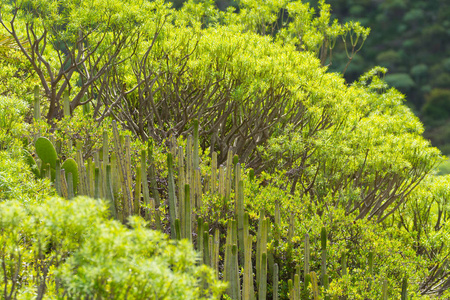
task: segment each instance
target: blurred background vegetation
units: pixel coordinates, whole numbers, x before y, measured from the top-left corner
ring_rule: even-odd
[[[386,67],[389,71],[386,76],[386,81],[406,95],[407,104],[421,120],[425,126],[424,136],[428,139],[446,155],[450,156],[450,6],[448,0],[421,1],[413,0],[334,0],[329,2],[332,8],[332,17],[343,22],[352,21],[359,21],[363,26],[371,28],[371,32],[362,49],[353,58],[347,69],[348,58],[343,45],[337,42],[330,67],[330,71],[345,72],[344,76],[348,82],[352,82],[376,65]],[[231,6],[238,8],[239,1],[229,0],[215,0],[218,9],[225,10]],[[174,5],[177,9],[183,5],[184,0],[173,0]],[[311,5],[316,8],[318,0],[311,0]]]

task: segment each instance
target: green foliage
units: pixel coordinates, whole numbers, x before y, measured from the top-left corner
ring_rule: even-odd
[[[442,163],[439,167],[439,170],[438,175],[445,175],[450,174],[450,160],[448,159]]]
[[[23,101],[14,97],[10,97],[0,96],[0,150],[2,150],[10,148],[17,144],[18,139],[20,139],[24,133],[27,125],[23,123],[23,116],[28,108],[26,103]]]
[[[0,151],[0,201],[3,201],[11,199],[15,199],[23,201],[23,203],[29,203],[40,202],[45,198],[47,194],[51,194],[50,183],[48,180],[40,180],[36,181],[29,165],[25,161],[26,157],[22,156],[22,149],[17,149],[17,151]]]
[[[53,197],[38,206],[33,205],[25,209],[18,201],[10,201],[0,204],[0,218],[2,253],[2,262],[8,266],[6,276],[2,271],[1,281],[8,284],[5,288],[14,295],[35,293],[49,297],[63,297],[75,298],[79,297],[115,299],[158,299],[164,296],[173,299],[202,299],[217,298],[223,289],[223,284],[218,283],[210,269],[204,266],[196,266],[196,256],[191,246],[185,241],[169,241],[162,233],[146,230],[143,221],[136,218],[131,221],[132,229],[128,229],[116,222],[107,220],[105,207],[102,203],[84,198],[78,198],[70,202]],[[33,281],[25,280],[31,276],[35,277]]]

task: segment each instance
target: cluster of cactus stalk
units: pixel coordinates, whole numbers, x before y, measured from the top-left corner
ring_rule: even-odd
[[[140,164],[133,170],[131,160],[131,137],[121,135],[116,123],[112,122],[113,141],[111,150],[107,132],[103,132],[103,147],[90,159],[84,160],[81,150],[81,145],[77,144],[77,154],[75,159],[70,158],[60,165],[57,151],[50,140],[43,137],[36,138],[36,153],[40,161],[40,168],[32,160],[37,175],[51,179],[59,195],[68,199],[78,195],[84,195],[108,201],[112,217],[124,223],[132,215],[142,215],[153,228],[170,233],[171,239],[187,239],[193,243],[200,256],[200,262],[216,270],[217,277],[229,283],[226,293],[229,298],[239,300],[266,299],[271,295],[272,299],[279,300],[279,265],[275,262],[273,250],[268,248],[268,242],[281,239],[277,224],[281,224],[279,206],[276,205],[273,225],[265,210],[260,212],[256,236],[252,236],[249,223],[249,214],[245,211],[244,182],[241,178],[242,172],[238,158],[230,149],[225,164],[218,166],[216,151],[212,153],[209,174],[202,174],[200,167],[199,144],[199,124],[194,120],[193,135],[187,137],[185,149],[178,145],[175,138],[171,139],[167,157],[167,199],[162,199],[158,187],[152,143],[140,153]],[[329,279],[327,272],[327,229],[321,228],[321,267],[319,275],[310,269],[310,241],[307,233],[304,238],[304,264],[302,277],[300,265],[287,284],[289,299],[337,299],[328,295]],[[219,196],[224,202],[234,203],[233,218],[227,221],[226,232],[211,226],[195,213],[203,206],[202,196],[208,193]],[[388,289],[387,280],[376,284],[381,288],[382,299],[388,299]],[[341,262],[341,275],[343,279],[347,274],[347,257],[343,254]],[[373,277],[373,253],[369,253],[367,258],[369,273]],[[407,284],[405,279],[402,285],[401,299],[407,299]],[[294,229],[292,219],[288,239],[292,238]],[[221,235],[225,233],[226,238],[222,239],[225,243],[221,245]],[[253,171],[249,170],[250,181],[254,176]],[[67,106],[64,113],[69,113]]]

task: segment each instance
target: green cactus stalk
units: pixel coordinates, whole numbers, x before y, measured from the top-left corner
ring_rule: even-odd
[[[102,152],[103,156],[102,173],[103,176],[102,181],[102,194],[106,199],[107,187],[107,182],[106,184],[107,178],[106,180],[107,175],[106,168],[109,163],[109,144],[108,133],[105,129],[105,131],[103,131],[103,143]]]
[[[155,208],[156,207],[151,207],[151,203],[155,203],[152,201],[150,201],[150,197],[148,184],[147,173],[146,154],[146,150],[141,150],[140,164],[141,172],[141,179],[142,191],[144,202],[147,207],[145,216],[147,220],[151,220],[151,215],[148,208],[153,212]],[[136,184],[138,185],[138,183],[136,180]]]
[[[172,153],[167,153],[168,176],[168,185],[169,207],[169,218],[171,233],[171,237],[172,239],[176,239],[176,234],[175,220],[177,217],[177,200],[176,198],[175,187],[173,169],[173,162]]]
[[[131,185],[130,178],[127,173],[127,169],[126,158],[121,143],[116,121],[113,121],[112,123],[114,142],[115,153],[117,156],[117,165],[120,176],[123,195],[124,195],[123,209],[124,213],[124,218],[127,219],[131,214],[133,210],[132,207],[132,200],[133,202],[131,191],[129,188]]]
[[[152,195],[154,199],[155,203],[155,208],[159,210],[160,204],[160,196],[158,190],[156,179],[156,174],[154,164],[153,151],[153,147],[152,142],[150,139],[148,142],[148,152],[147,150],[149,161],[149,171],[148,173],[150,177],[151,188],[152,190]]]
[[[209,239],[209,235],[208,231],[205,230],[203,233],[203,263],[208,266],[212,265],[211,264],[210,258]]]
[[[232,169],[233,163],[233,150],[230,148],[228,151],[227,160],[226,162],[224,187],[225,189],[225,199],[228,201],[230,199],[232,183],[233,167]]]
[[[185,178],[184,162],[183,151],[182,147],[180,147],[178,153],[179,151],[178,170],[178,180],[177,184],[178,186],[179,206],[179,210],[178,210],[181,223],[182,224],[184,224],[185,212],[185,202],[184,187],[186,183]],[[182,235],[181,233],[182,238],[184,238],[184,231],[182,231]]]
[[[211,170],[210,191],[211,195],[215,194],[217,190],[217,153],[215,152],[212,153]]]
[[[370,290],[372,286],[373,274],[374,276],[373,269],[373,251],[370,251],[368,255],[368,270],[370,275],[369,282],[369,288]]]
[[[258,229],[258,233],[257,237],[258,237],[257,243],[256,272],[256,281],[257,283],[261,282],[261,277],[260,277],[262,273],[261,264],[261,259],[263,254],[265,253],[266,255],[266,260],[267,258],[267,253],[268,221],[264,216],[264,210],[261,210],[260,215],[260,217]],[[259,286],[258,289],[259,291]]]
[[[278,292],[278,288],[279,282],[278,284],[279,278],[279,268],[277,263],[276,262],[273,266],[273,281],[272,285],[273,295],[273,300],[278,300],[279,297]]]
[[[407,292],[407,288],[408,284],[407,282],[407,278],[403,278],[402,283],[401,300],[406,300],[408,299]]]
[[[37,122],[41,120],[40,100],[39,93],[39,87],[37,84],[34,88],[34,121]]]
[[[62,167],[60,168],[65,170],[66,177],[68,174],[72,174],[72,178],[70,183],[72,186],[74,194],[76,194],[77,190],[78,183],[79,181],[78,166],[75,160],[71,158],[67,158],[61,166]],[[67,176],[65,180],[69,180]]]
[[[89,114],[90,112],[90,103],[86,103],[85,102],[88,100],[87,94],[86,96],[85,94],[82,98],[82,102],[85,103],[85,104],[82,105],[83,111],[83,115],[85,116]]]
[[[296,300],[294,299],[295,297],[294,289],[293,287],[293,283],[292,279],[289,279],[288,282],[289,299],[290,300]]]
[[[231,267],[230,268],[231,260],[231,256],[232,236],[232,220],[229,219],[227,222],[227,229],[226,234],[227,232],[225,244],[224,263],[224,279],[229,282],[230,281],[230,277]]]
[[[58,158],[56,162],[55,177],[55,188],[57,192],[58,196],[62,197],[61,190],[61,172],[60,161]]]
[[[74,184],[73,177],[71,172],[67,173],[66,172],[67,177],[68,191],[68,199],[70,200],[74,198]]]
[[[319,300],[319,294],[318,279],[316,274],[314,271],[310,273],[312,287],[313,297],[314,300]]]
[[[220,255],[219,257],[220,241],[220,232],[218,228],[216,228],[214,234],[214,240],[213,263],[213,268],[216,272],[217,279],[219,276],[219,261]]]
[[[203,256],[203,218],[199,217],[197,219],[197,250],[200,254],[200,256]]]
[[[386,279],[384,279],[382,285],[382,300],[387,300],[388,298],[388,284]]]
[[[136,173],[135,182],[136,182],[135,186],[134,197],[134,213],[135,215],[139,215],[140,211],[140,206],[141,190],[141,186],[142,178],[141,173],[142,175],[142,169],[140,165],[137,166]]]
[[[194,170],[198,169],[199,167],[199,124],[198,120],[194,120],[193,123],[193,166]]]
[[[328,292],[329,286],[329,278],[328,274],[325,274],[324,277],[324,281],[323,288],[324,286],[324,291],[325,297],[324,295],[324,300],[330,300],[330,297],[327,292]]]
[[[242,263],[244,260],[244,187],[243,182],[241,179],[238,183],[237,188],[236,194],[237,194],[237,210],[238,232],[238,238],[239,254],[239,258]]]
[[[295,274],[294,277],[294,285],[293,290],[295,299],[300,299],[300,279],[299,274]]]
[[[192,144],[193,144],[191,135],[190,134],[187,138],[186,145],[186,165],[185,167],[186,175],[185,179],[188,184],[192,187],[194,186],[193,182],[194,180],[194,176],[193,157],[193,148]]]
[[[117,209],[115,203],[112,185],[111,176],[112,178],[111,169],[111,165],[107,163],[106,168],[106,198],[109,202],[109,206],[111,214],[111,216],[115,219],[117,219]]]
[[[200,168],[196,168],[198,169],[195,169],[195,180],[196,202],[196,206],[197,208],[201,208],[203,204],[202,199],[202,193],[201,176],[201,172]]]
[[[185,209],[184,228],[185,232],[184,237],[188,239],[190,241],[192,241],[192,236],[191,231],[192,233],[191,224],[191,206],[190,193],[190,189],[189,184],[185,184]]]
[[[180,219],[177,218],[175,221],[176,234],[176,238],[177,240],[181,240],[181,228]]]
[[[88,196],[93,197],[94,197],[94,183],[95,179],[94,174],[94,165],[91,159],[87,161],[86,173],[87,181],[89,185]]]
[[[228,287],[227,292],[231,299],[235,300],[239,300],[240,298],[239,292],[238,271],[236,268],[234,261],[237,259],[237,245],[233,244],[234,245],[227,245],[226,247],[229,254],[229,258],[226,265],[227,273],[227,280],[229,283]]]
[[[128,189],[130,192],[131,197],[132,195],[132,180],[131,161],[131,137],[128,135],[126,135],[125,138],[125,159],[126,171],[127,177],[129,178],[127,181],[128,185]],[[134,203],[132,200],[131,205],[131,209],[133,209]]]
[[[345,252],[342,254],[341,261],[341,276],[343,277],[347,275],[348,274],[347,269],[347,255]]]
[[[61,169],[61,193],[62,197],[67,199],[68,197],[68,187],[65,174],[65,170],[63,169]]]
[[[99,199],[100,197],[100,172],[98,167],[95,168],[95,172],[94,179],[95,177],[94,192],[94,199]]]
[[[309,236],[306,232],[304,242],[304,287],[303,285],[304,296],[306,296],[309,283],[310,283],[310,245]]]
[[[244,255],[244,263],[243,286],[243,299],[245,300],[249,300],[254,299],[253,279],[252,256],[252,236],[247,234],[246,239]]]
[[[321,275],[320,277],[322,285],[324,285],[324,278],[326,273],[326,269],[327,251],[327,235],[326,228],[324,227],[322,227],[321,234],[321,248],[322,252],[321,255]]]
[[[70,117],[70,107],[69,92],[70,91],[66,90],[63,95],[63,109],[64,117]]]
[[[225,186],[224,188],[225,182],[225,169],[223,165],[220,165],[219,170],[219,184],[218,186],[219,194],[221,198],[225,198]]]

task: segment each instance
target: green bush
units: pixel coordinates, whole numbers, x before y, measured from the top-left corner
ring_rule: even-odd
[[[146,229],[142,219],[135,218],[129,222],[133,229],[128,229],[116,221],[108,220],[104,203],[85,198],[77,198],[70,202],[56,198],[51,198],[38,205],[31,205],[26,208],[18,201],[7,201],[0,204],[0,227],[1,261],[8,267],[0,274],[0,280],[7,293],[28,297],[32,295],[63,298],[106,299],[215,299],[222,293],[224,285],[218,282],[215,275],[211,269],[197,264],[197,257],[191,245],[186,241],[170,241],[164,234]]]
[[[21,138],[25,131],[26,125],[23,121],[23,116],[28,109],[27,104],[23,101],[19,99],[12,97],[6,97],[0,95],[0,150],[3,150],[17,144],[17,140]]]

